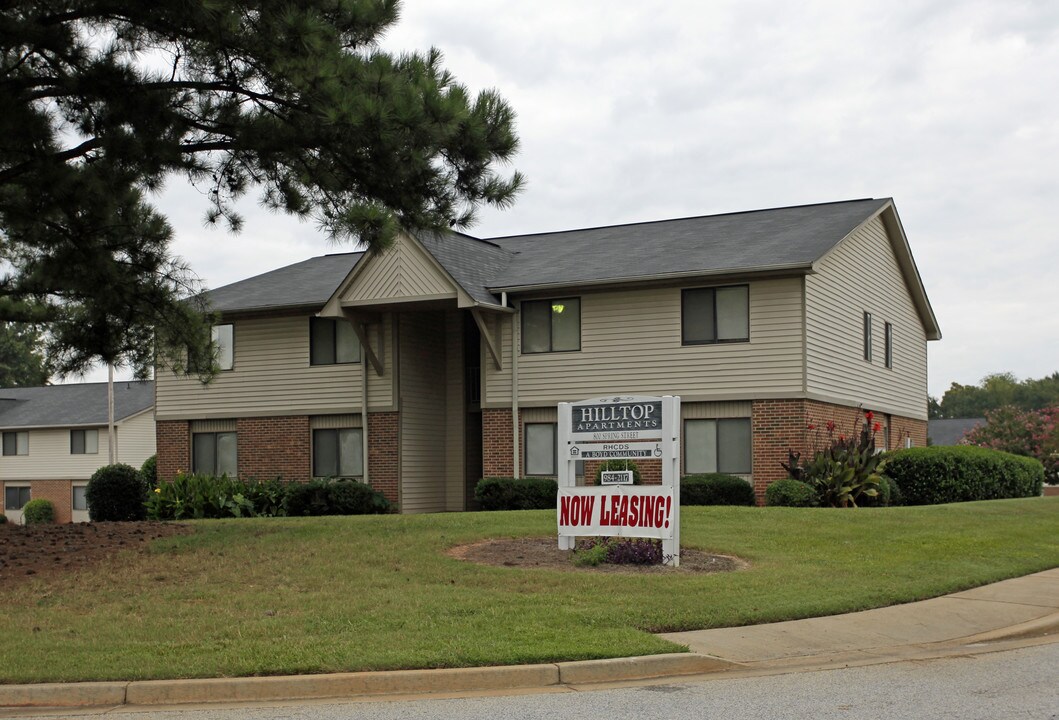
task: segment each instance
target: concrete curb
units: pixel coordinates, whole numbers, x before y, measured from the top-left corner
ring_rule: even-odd
[[[290,676],[227,678],[23,685],[0,685],[0,708],[87,707],[134,705],[141,706],[345,698],[369,696],[407,695],[544,688],[563,685],[650,679],[724,671],[734,665],[716,658],[688,653],[530,665],[428,670],[413,670]]]
[[[1055,634],[1059,634],[1059,611],[1046,616],[1005,628],[980,633],[960,639],[962,644],[986,643],[999,641],[1041,637]]]

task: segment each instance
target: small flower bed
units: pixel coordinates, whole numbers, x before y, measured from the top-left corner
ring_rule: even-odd
[[[661,541],[643,538],[622,538],[600,537],[586,540],[576,548],[575,563],[582,566],[597,566],[602,564],[639,565],[662,565],[671,557],[663,554]]]
[[[877,452],[875,439],[882,425],[874,420],[874,414],[868,410],[861,419],[858,415],[848,435],[843,433],[836,434],[836,424],[832,419],[826,423],[826,445],[819,447],[821,438],[816,425],[810,422],[807,426],[808,431],[815,431],[811,457],[803,458],[802,454],[789,449],[788,463],[781,463],[791,478],[808,484],[816,491],[820,504],[833,507],[856,507],[858,499],[878,497],[882,474],[887,461],[884,455]]]

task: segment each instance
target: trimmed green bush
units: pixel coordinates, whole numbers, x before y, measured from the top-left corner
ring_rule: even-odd
[[[0,514],[0,525],[4,524],[8,522],[7,516],[1,513]]]
[[[46,499],[33,499],[26,503],[22,510],[24,525],[52,524],[55,520],[55,512],[53,503]]]
[[[390,503],[383,495],[366,484],[349,480],[313,480],[306,483],[292,483],[287,486],[287,493],[284,505],[287,515],[294,516],[350,515],[387,513],[390,509]]]
[[[616,460],[608,460],[601,463],[597,469],[595,477],[595,484],[600,486],[602,472],[607,471],[621,471],[628,470],[633,472],[633,485],[641,485],[641,479],[640,472],[635,462],[623,459]]]
[[[738,477],[720,473],[707,473],[709,474],[689,475],[681,478],[680,505],[728,505],[751,506],[755,505],[755,496],[753,488],[749,483]]]
[[[858,505],[862,507],[885,507],[902,505],[902,498],[900,489],[895,480],[885,475],[882,475],[877,489],[878,493],[875,497],[863,496]]]
[[[481,479],[475,487],[475,497],[478,501],[482,510],[501,510],[556,509],[558,482],[552,478],[531,477],[521,478],[494,477]]]
[[[1044,478],[1044,467],[1038,460],[989,449],[970,446],[933,446],[900,450],[890,453],[885,473],[899,484],[904,504],[920,505],[1035,496],[1040,495]]]
[[[767,506],[797,507],[813,507],[818,505],[818,497],[815,489],[807,483],[790,478],[786,478],[772,483],[766,488],[765,499]]]
[[[85,495],[89,508],[89,513],[91,521],[135,521],[145,519],[146,512],[145,502],[147,498],[148,488],[138,470],[126,464],[119,464],[101,467],[93,474],[86,487]]]
[[[152,455],[143,462],[140,471],[143,478],[148,487],[153,487],[157,485],[157,455]]]

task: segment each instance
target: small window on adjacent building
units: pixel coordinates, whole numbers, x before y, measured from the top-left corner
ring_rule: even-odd
[[[684,426],[685,433],[684,438],[685,470],[687,474],[709,473],[748,474],[752,473],[751,424],[749,418],[729,418],[727,419],[706,419],[686,420]]]
[[[522,302],[521,306],[522,322],[522,353],[560,352],[580,350],[580,298],[563,298],[561,299]]]
[[[340,429],[314,429],[312,434],[313,446],[313,477],[363,477],[363,437],[361,428],[342,428]]]
[[[749,340],[749,287],[745,285],[726,287],[687,289],[682,292],[682,344],[689,345],[734,342],[744,342]]]
[[[872,360],[872,317],[870,312],[864,312],[863,321],[863,333],[864,359],[870,363]]]
[[[11,432],[3,432],[2,439],[2,454],[5,456],[24,455],[28,455],[28,432],[24,431],[20,432],[13,431]]]
[[[524,425],[525,447],[525,475],[542,476],[553,476],[557,474],[556,461],[557,423],[528,423]]]
[[[233,432],[204,432],[192,434],[192,468],[194,473],[215,476],[228,475],[233,477],[237,475],[237,434]]]
[[[220,370],[229,370],[233,369],[234,363],[234,330],[232,324],[214,325],[211,332],[212,341],[216,350],[216,357],[218,366]]]
[[[4,498],[5,502],[5,511],[17,511],[22,509],[24,505],[30,501],[31,497],[31,488],[27,486],[15,486],[7,485],[5,488]]]
[[[71,454],[98,454],[98,430],[94,429],[86,430],[70,430],[70,450]]]
[[[312,317],[310,321],[310,365],[323,365],[355,363],[360,361],[360,343],[349,321],[337,319]]]
[[[72,509],[75,511],[88,511],[88,506],[86,498],[86,486],[82,485],[74,485],[72,488]]]
[[[888,369],[893,367],[893,327],[891,323],[887,322],[885,325],[885,365]]]

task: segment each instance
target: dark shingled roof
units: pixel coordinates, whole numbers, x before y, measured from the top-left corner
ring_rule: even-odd
[[[986,424],[986,418],[958,418],[954,419],[932,419],[928,421],[928,437],[932,445],[939,446],[949,446],[958,445],[964,436],[975,427]]]
[[[222,312],[266,310],[276,308],[303,307],[317,307],[323,305],[361,257],[363,252],[322,255],[209,291],[207,296],[213,310]]]
[[[0,427],[7,429],[34,427],[61,427],[91,425],[106,425],[108,421],[107,394],[107,383],[87,383],[25,388],[0,388]],[[115,420],[119,421],[153,407],[154,402],[154,381],[122,381],[114,383]]]
[[[570,284],[629,278],[698,273],[706,274],[786,268],[806,267],[818,260],[861,223],[888,203],[889,199],[868,199],[632,224],[550,233],[494,238],[490,241],[519,254],[506,270],[493,277],[488,286],[493,290],[540,285]]]
[[[431,253],[461,287],[476,301],[488,304],[499,304],[499,299],[485,288],[490,284],[490,279],[496,276],[509,266],[516,255],[492,243],[461,234],[451,233],[444,236],[436,233],[419,233],[417,238],[426,250]]]

